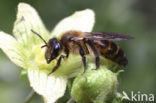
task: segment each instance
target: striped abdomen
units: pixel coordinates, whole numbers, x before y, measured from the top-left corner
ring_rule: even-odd
[[[101,55],[108,59],[109,59],[114,62],[123,67],[125,67],[128,63],[128,61],[123,51],[118,45],[113,42],[106,40],[94,40],[94,43],[97,49],[100,51]]]

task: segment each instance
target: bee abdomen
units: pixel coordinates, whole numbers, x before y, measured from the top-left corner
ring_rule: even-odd
[[[108,59],[109,59],[114,62],[118,64],[120,66],[125,67],[128,63],[128,61],[123,51],[118,45],[113,42],[106,40],[102,40],[104,41],[94,41],[95,44],[98,50],[100,51],[101,55]]]
[[[119,64],[120,66],[125,67],[128,63],[128,61],[125,55],[123,50],[120,48],[119,47],[118,53],[112,58],[110,59],[113,61]]]

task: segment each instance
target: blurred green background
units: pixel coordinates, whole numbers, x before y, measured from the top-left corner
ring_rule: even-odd
[[[14,21],[15,21],[16,17],[17,6],[19,2],[25,2],[31,4],[38,12],[46,26],[50,31],[55,26],[58,21],[67,16],[71,15],[74,11],[81,10],[88,8],[90,8],[94,10],[96,14],[96,23],[93,31],[102,31],[113,32],[126,33],[134,37],[136,40],[127,41],[123,41],[119,43],[120,45],[125,51],[129,60],[129,63],[124,73],[121,73],[119,87],[118,91],[120,92],[124,91],[129,94],[132,90],[137,93],[139,91],[142,93],[152,94],[156,94],[156,34],[156,0],[0,0],[0,30],[4,31],[8,33],[12,34],[12,30]],[[0,103],[23,103],[23,101],[31,90],[28,80],[24,77],[20,77],[20,73],[21,69],[11,62],[4,53],[0,49]],[[40,96],[35,96],[31,103],[42,103],[42,100]]]

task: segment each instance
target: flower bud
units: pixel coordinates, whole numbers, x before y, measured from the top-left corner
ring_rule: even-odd
[[[74,81],[73,86],[71,92],[72,98],[78,102],[79,103],[104,103],[104,102],[113,98],[117,90],[117,86],[118,82],[117,79],[117,75],[111,71],[106,68],[105,66],[101,66],[99,69],[95,70],[92,69],[95,69],[95,64],[89,64],[89,68],[84,74],[77,77]]]

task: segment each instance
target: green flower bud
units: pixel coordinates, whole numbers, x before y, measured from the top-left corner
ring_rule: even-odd
[[[72,98],[78,102],[79,103],[103,103],[108,100],[112,99],[114,97],[117,90],[117,83],[118,85],[117,77],[116,73],[114,73],[106,68],[105,66],[101,66],[98,70],[92,70],[95,69],[95,64],[90,64],[88,68],[89,68],[84,74],[77,77],[74,81],[73,86],[71,92]]]

